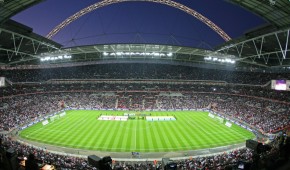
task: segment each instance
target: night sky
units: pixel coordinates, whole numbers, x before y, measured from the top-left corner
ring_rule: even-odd
[[[165,5],[149,2],[124,2],[100,8],[82,17],[69,25],[52,38],[56,42],[60,43],[66,47],[80,45],[102,44],[115,43],[149,43],[166,44],[207,48],[212,48],[225,42],[221,37],[207,26],[197,19],[182,11]],[[267,23],[266,21],[254,14],[240,7],[222,0],[174,0],[195,10],[208,18],[225,31],[230,37],[235,38],[242,36],[247,31],[263,25]],[[35,33],[45,36],[57,25],[67,18],[83,8],[100,1],[98,0],[46,0],[18,14],[12,18],[17,21],[32,28]]]

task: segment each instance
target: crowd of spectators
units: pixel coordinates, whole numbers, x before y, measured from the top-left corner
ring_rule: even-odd
[[[30,84],[17,84],[0,89],[0,131],[8,131],[30,122],[45,115],[62,109],[61,102],[65,107],[80,108],[102,109],[159,110],[166,110],[171,109],[176,110],[199,109],[211,109],[234,119],[239,120],[257,128],[264,132],[273,132],[284,128],[290,125],[290,109],[289,105],[290,97],[289,92],[275,91],[263,86],[247,86],[228,84],[217,84],[213,81],[225,81],[229,83],[254,84],[262,85],[273,79],[283,79],[290,77],[289,73],[279,73],[266,74],[255,72],[240,72],[204,69],[181,66],[162,65],[162,68],[157,64],[109,64],[111,65],[85,66],[49,69],[43,70],[13,70],[1,71],[1,75],[14,82],[38,82]],[[17,142],[6,136],[1,136],[3,144],[6,148],[14,147],[19,156],[27,156],[32,152],[40,162],[51,163],[59,167],[70,169],[95,169],[87,164],[87,160],[83,158],[54,154],[43,149],[39,149]],[[235,163],[241,160],[252,160],[252,154],[249,150],[245,149],[217,155],[176,161],[179,170],[204,169],[222,169],[228,164]],[[210,80],[214,83],[185,84],[171,83],[171,81],[163,83],[122,83],[113,81],[109,83],[63,84],[50,84],[45,82],[51,79],[123,79],[138,80],[142,79],[197,80]],[[114,162],[114,169],[134,169],[138,170],[149,169],[161,169],[162,165],[149,162]]]
[[[226,81],[230,83],[255,84],[264,84],[268,82],[272,79],[284,79],[290,77],[288,73],[271,73],[247,72],[243,72],[224,70],[204,69],[185,66],[168,65],[152,64],[103,64],[101,65],[93,65],[73,67],[56,68],[46,69],[18,70],[2,70],[1,75],[6,77],[13,82],[41,82],[46,81],[52,79],[171,79],[194,80],[207,80]]]
[[[29,156],[29,154],[34,154],[34,155],[37,160],[38,164],[42,165],[47,164],[54,165],[58,167],[61,167],[71,169],[87,169],[89,170],[94,168],[89,165],[88,166],[86,159],[78,157],[72,156],[66,156],[49,152],[44,148],[36,148],[14,140],[6,136],[2,135],[1,134],[0,138],[2,138],[2,145],[4,149],[13,148],[15,152],[16,150],[17,156],[17,158],[22,159]]]
[[[223,169],[227,166],[231,165],[235,165],[237,162],[242,161],[252,161],[252,152],[248,149],[242,149],[238,150],[239,149],[232,151],[210,156],[199,157],[186,159],[178,160],[174,161],[177,165],[177,169],[180,170],[188,170],[209,169],[217,169],[215,170]],[[163,166],[161,162],[154,164],[154,162],[137,163],[125,162],[116,162],[114,167],[121,167],[125,169],[127,168],[129,170],[131,166],[134,169],[148,169],[152,170],[163,169]]]
[[[289,153],[289,139],[282,136],[280,136],[271,143],[269,150],[264,152],[259,155],[255,154],[251,149],[239,149],[212,155],[186,158],[173,161],[176,165],[177,170],[219,170],[236,168],[240,165],[252,167],[251,169],[276,168],[284,162],[277,161],[278,156],[279,157],[287,160]],[[8,136],[0,135],[0,155],[2,155],[7,148],[12,148],[16,153],[16,158],[15,163],[21,170],[20,161],[33,154],[40,168],[45,165],[53,165],[56,169],[67,170],[99,170],[96,168],[89,164],[87,158],[74,155],[65,155],[49,152],[44,148],[37,148],[11,139]],[[162,161],[118,161],[114,160],[111,165],[113,170],[161,170],[165,166]],[[0,164],[5,167],[3,160],[0,160]],[[6,165],[7,168],[10,165]]]
[[[96,168],[91,166],[86,159],[88,158],[66,155],[62,155],[54,153],[49,152],[44,148],[36,148],[20,142],[12,140],[8,137],[1,135],[0,136],[2,140],[2,146],[5,148],[13,148],[17,153],[17,158],[22,159],[32,153],[36,157],[37,161],[40,166],[46,164],[53,165],[60,169],[60,168],[69,170],[74,169],[92,170],[96,170]],[[198,157],[180,160],[176,161],[178,170],[184,170],[207,169],[222,169],[229,165],[233,165],[240,161],[252,161],[252,154],[251,150],[247,149],[239,149],[211,156]],[[134,162],[126,161],[113,161],[112,168],[116,170],[153,170],[158,170],[163,168],[161,161],[156,163],[153,161],[132,161]]]
[[[83,84],[78,83],[68,84],[38,84],[40,83],[29,85],[17,84],[12,86],[8,86],[4,88],[0,88],[0,97],[24,94],[34,93],[38,93],[51,91],[64,92],[72,91],[91,92],[103,93],[114,92],[124,92],[137,91],[142,92],[147,94],[152,93],[151,97],[154,96],[156,92],[185,92],[189,91],[198,92],[211,92],[233,94],[251,96],[264,98],[277,100],[286,102],[290,101],[290,92],[284,91],[278,91],[270,89],[270,87],[252,86],[237,86],[225,84],[224,85],[208,84],[173,84],[167,85],[166,83],[171,83],[171,81],[161,84],[157,82],[153,83],[127,83],[126,84],[118,82],[101,83]]]
[[[0,117],[2,121],[0,123],[0,130],[8,130],[40,117],[46,114],[60,110],[59,103],[64,102],[66,107],[77,108],[102,109],[117,109],[140,110],[156,109],[157,110],[176,110],[199,109],[211,108],[218,112],[247,123],[267,133],[282,129],[290,125],[290,114],[289,103],[284,103],[277,101],[269,100],[262,98],[256,98],[252,96],[243,96],[235,94],[231,94],[211,92],[194,92],[190,91],[176,92],[161,92],[149,93],[150,96],[143,92],[110,92],[106,93],[82,92],[78,91],[76,92],[71,91],[67,92],[57,92],[37,93],[10,97],[1,99],[2,107],[0,107]],[[214,108],[210,106],[214,104]]]

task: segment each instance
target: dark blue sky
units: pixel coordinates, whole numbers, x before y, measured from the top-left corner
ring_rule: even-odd
[[[151,43],[168,44],[208,48],[206,43],[212,48],[225,42],[221,37],[207,26],[195,18],[177,9],[165,5],[149,2],[123,2],[98,9],[82,17],[69,25],[52,38],[57,42],[67,46],[98,44],[115,43]],[[174,0],[195,10],[211,20],[233,38],[241,37],[244,32],[253,28],[263,25],[266,21],[252,13],[240,7],[227,2],[223,0]],[[13,17],[13,19],[28,26],[33,28],[34,32],[44,36],[50,32],[54,27],[67,18],[83,8],[100,1],[98,0],[47,0],[22,12]]]

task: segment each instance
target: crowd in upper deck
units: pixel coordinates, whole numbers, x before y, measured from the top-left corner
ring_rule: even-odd
[[[225,81],[229,83],[254,84],[264,84],[268,82],[273,79],[286,79],[290,77],[290,73],[271,73],[249,72],[235,71],[223,70],[207,69],[192,67],[184,66],[152,64],[104,64],[102,65],[94,65],[70,67],[43,69],[19,70],[1,70],[0,76],[7,77],[10,81],[15,82],[41,82],[46,81],[52,79],[170,79],[193,80],[206,80]]]

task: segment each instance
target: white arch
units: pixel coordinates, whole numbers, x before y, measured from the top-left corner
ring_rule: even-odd
[[[68,25],[82,16],[86,14],[99,8],[107,6],[112,4],[124,2],[140,1],[145,2],[151,2],[158,3],[170,6],[176,8],[185,12],[191,15],[199,20],[208,26],[218,34],[226,41],[232,40],[231,39],[231,37],[230,37],[219,27],[210,20],[201,14],[190,8],[186,6],[171,0],[103,0],[103,1],[93,4],[79,11],[66,19],[58,25],[51,31],[49,33],[46,37],[50,39],[55,35],[62,29]]]

